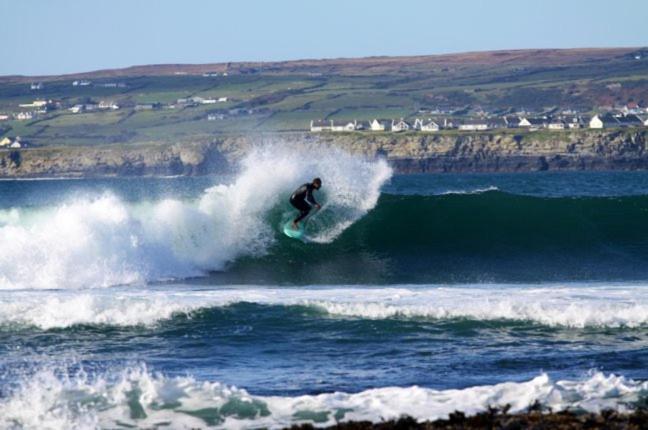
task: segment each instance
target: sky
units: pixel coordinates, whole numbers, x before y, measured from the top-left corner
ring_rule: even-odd
[[[0,0],[0,75],[16,74],[31,75],[60,74],[147,64],[290,60],[294,59],[441,54],[445,53],[504,49],[648,46],[648,0],[544,0],[540,1],[508,0],[400,0],[396,1],[330,0],[325,1],[289,0]]]

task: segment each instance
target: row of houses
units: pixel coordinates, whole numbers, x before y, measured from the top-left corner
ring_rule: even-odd
[[[546,129],[554,130],[578,129],[587,127],[597,129],[603,128],[648,126],[648,116],[617,114],[619,115],[607,114],[603,115],[596,115],[592,118],[570,115],[555,117],[505,117],[460,119],[452,118],[417,118],[413,122],[402,119],[375,119],[368,121],[313,120],[310,124],[310,132],[381,131],[401,132],[411,130],[434,132],[444,129],[454,129],[462,131],[483,131],[495,129],[518,128],[532,130]]]
[[[18,136],[14,138],[6,137],[0,139],[0,148],[4,149],[8,148],[13,149],[17,149],[25,147],[26,145],[19,136]]]

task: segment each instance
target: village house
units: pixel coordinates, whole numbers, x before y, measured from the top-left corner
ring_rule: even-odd
[[[331,131],[331,121],[327,120],[311,120],[310,125],[310,131],[313,132]]]
[[[516,117],[504,117],[504,120],[506,128],[516,128],[520,127],[520,118]]]
[[[33,90],[42,90],[44,86],[42,82],[34,83],[32,82],[30,85],[30,89]]]
[[[440,130],[440,125],[431,119],[420,119],[416,118],[414,126],[414,129],[426,132],[435,132]]]
[[[223,120],[226,117],[222,114],[208,114],[207,119],[209,121]]]
[[[648,127],[648,115],[637,115],[637,116],[644,126]]]
[[[19,107],[29,108],[32,107],[42,107],[47,105],[49,103],[45,100],[35,100],[31,103],[19,104]]]
[[[15,115],[15,119],[21,121],[26,120],[30,120],[34,117],[33,116],[32,112],[19,112],[19,113]]]
[[[355,131],[357,123],[354,119],[354,121],[340,121],[332,120],[331,123],[331,131],[336,132],[351,131]]]
[[[410,130],[412,128],[410,124],[402,118],[399,120],[392,120],[391,127],[391,131],[394,132],[401,132]]]
[[[72,82],[73,87],[74,86],[90,86],[92,82],[88,80],[82,80],[80,81],[76,80]]]
[[[0,140],[0,147],[8,147],[12,142],[11,138],[7,137],[5,137]]]
[[[117,110],[120,108],[119,107],[116,103],[109,101],[100,101],[98,108],[101,110]]]
[[[369,129],[372,131],[385,131],[390,129],[391,125],[391,120],[381,119],[373,119],[369,124]]]
[[[561,119],[557,118],[551,118],[547,123],[547,128],[553,130],[563,130],[567,128],[567,126],[565,122]]]
[[[619,115],[615,116],[618,122],[620,127],[634,127],[640,126],[644,125],[640,118],[636,115],[632,114],[627,114],[629,115]]]
[[[223,103],[228,101],[228,97],[219,97],[218,100],[219,103]]]
[[[600,129],[620,127],[621,125],[617,117],[608,112],[608,113],[601,115],[596,115],[590,120],[589,124],[589,128],[596,129]]]
[[[536,130],[545,127],[547,122],[546,118],[523,117],[520,118],[519,127],[522,128],[527,128],[531,130]]]
[[[71,112],[76,114],[82,112],[84,108],[84,105],[80,104],[77,104],[67,109]]]
[[[578,129],[583,128],[583,120],[580,116],[570,115],[569,115],[564,117],[564,121],[568,128],[571,129]]]
[[[9,115],[4,114],[0,114],[0,121],[4,121],[9,119]]]
[[[482,119],[469,119],[462,121],[458,126],[459,131],[483,131],[488,130],[491,128],[489,124],[488,120]]]

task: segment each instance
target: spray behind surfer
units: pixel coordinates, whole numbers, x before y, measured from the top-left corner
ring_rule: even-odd
[[[298,223],[306,217],[312,209],[313,206],[320,210],[321,206],[313,197],[313,191],[321,188],[322,182],[320,178],[316,178],[310,183],[305,183],[293,192],[290,198],[290,202],[292,206],[299,210],[299,215],[292,221],[292,227],[295,231],[299,228]]]

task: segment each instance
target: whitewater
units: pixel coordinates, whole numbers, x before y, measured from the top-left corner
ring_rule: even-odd
[[[278,428],[303,423],[325,426],[352,420],[380,421],[408,414],[418,420],[444,418],[457,409],[469,415],[508,404],[515,413],[537,403],[557,411],[630,410],[648,401],[648,192],[648,172],[458,175],[395,175],[387,162],[315,144],[296,146],[279,142],[250,150],[232,175],[203,177],[78,179],[66,181],[0,181],[0,427],[15,429],[174,428]],[[295,212],[287,201],[292,190],[316,177],[323,178],[323,188],[315,196],[324,208],[308,222],[306,243],[284,237],[280,228]]]

